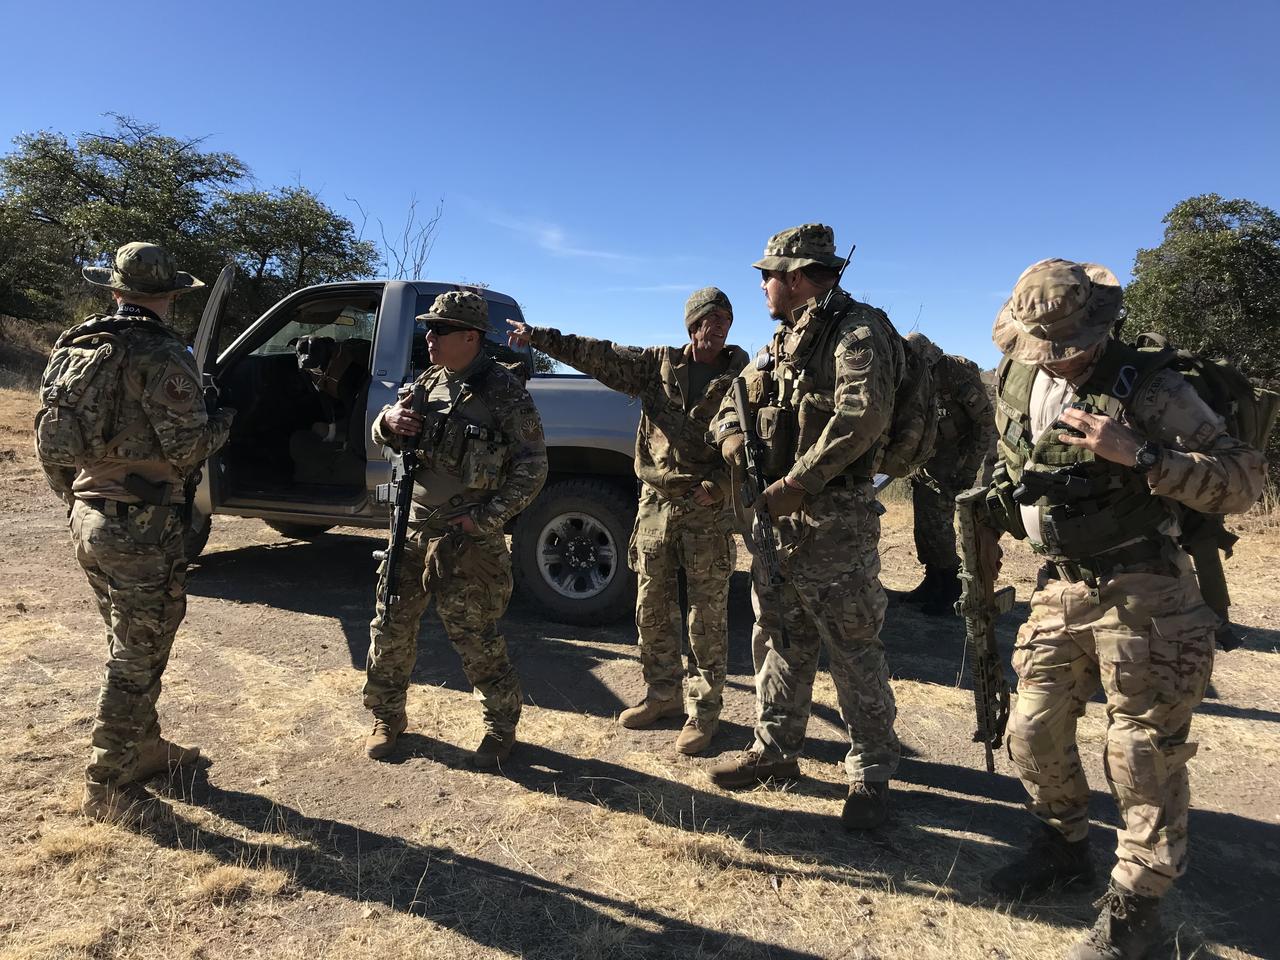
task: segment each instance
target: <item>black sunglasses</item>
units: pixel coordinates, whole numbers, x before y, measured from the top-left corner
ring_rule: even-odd
[[[462,332],[468,328],[456,326],[451,324],[436,322],[429,322],[425,324],[426,333],[430,334],[434,334],[437,338],[454,333]]]

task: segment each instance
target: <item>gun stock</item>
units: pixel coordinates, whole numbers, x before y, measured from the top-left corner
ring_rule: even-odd
[[[974,741],[984,745],[987,772],[994,773],[994,750],[1001,747],[1009,715],[1010,691],[995,638],[995,621],[999,615],[1013,608],[1014,587],[995,588],[1000,559],[999,532],[990,525],[986,512],[986,488],[974,488],[956,497],[962,570],[960,576],[962,587],[961,597],[956,604],[956,613],[964,619],[967,650],[971,665],[977,722]]]

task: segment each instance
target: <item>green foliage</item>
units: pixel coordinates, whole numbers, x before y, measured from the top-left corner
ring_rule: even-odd
[[[1158,247],[1137,251],[1132,280],[1125,293],[1126,314],[1125,331],[1129,336],[1152,329],[1165,333],[1173,342],[1203,356],[1227,358],[1249,376],[1273,388],[1280,384],[1280,217],[1271,209],[1250,201],[1207,194],[1181,201],[1166,215],[1164,238]],[[1280,467],[1280,441],[1274,432],[1268,451],[1274,477]]]
[[[16,137],[13,152],[0,157],[0,313],[25,319],[74,322],[92,309],[106,309],[108,301],[78,278],[81,265],[107,262],[119,245],[137,239],[168,246],[182,268],[211,283],[225,262],[234,260],[248,271],[251,279],[238,294],[232,310],[252,316],[290,290],[313,283],[373,275],[379,262],[374,246],[357,238],[352,223],[326,206],[314,193],[300,186],[269,191],[236,189],[250,175],[247,166],[231,153],[202,150],[202,139],[182,140],[160,134],[156,126],[113,114],[114,129],[68,137],[47,131]],[[179,298],[174,321],[189,329],[198,317],[203,297]]]

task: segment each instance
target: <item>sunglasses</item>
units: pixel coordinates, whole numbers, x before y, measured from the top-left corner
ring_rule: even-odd
[[[450,334],[461,332],[469,328],[460,327],[451,324],[436,322],[429,322],[425,324],[426,332],[434,335],[438,338]]]

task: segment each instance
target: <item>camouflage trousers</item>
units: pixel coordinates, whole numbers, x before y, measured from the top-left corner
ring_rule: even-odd
[[[701,508],[688,499],[669,501],[647,486],[642,492],[629,549],[629,563],[637,574],[636,621],[640,656],[647,698],[666,701],[680,694],[682,687],[686,715],[703,719],[717,719],[721,713],[727,666],[727,604],[729,584],[735,561],[735,543],[731,530],[731,519],[720,507]],[[689,652],[686,666],[680,663],[684,629],[678,593],[678,572],[685,571]]]
[[[91,736],[92,752],[85,778],[94,785],[128,781],[137,763],[139,747],[161,736],[156,705],[175,634],[185,615],[187,566],[184,554],[183,522],[179,510],[151,507],[130,509],[124,518],[100,512],[81,501],[75,502],[69,522],[77,558],[88,578],[107,629],[108,656]]]
[[[1196,753],[1196,744],[1188,741],[1192,712],[1202,699],[1212,670],[1215,618],[1203,601],[1189,565],[1181,577],[1129,571],[1101,581],[1095,595],[1086,583],[1042,582],[1032,598],[1030,616],[1019,632],[1012,661],[1019,678],[1018,693],[1007,727],[1007,750],[1030,796],[1029,810],[1072,842],[1087,837],[1089,791],[1076,744],[1076,722],[1100,685],[1107,699],[1104,773],[1122,816],[1113,879],[1143,896],[1160,897],[1186,868],[1189,800],[1187,761]]]
[[[925,477],[916,476],[911,479],[914,525],[914,541],[919,562],[925,566],[942,570],[954,570],[960,567],[956,544],[954,497],[939,491],[937,483]]]
[[[399,598],[389,616],[381,600],[386,574],[385,560],[379,569],[376,614],[370,625],[371,639],[363,697],[364,707],[385,720],[405,712],[407,688],[416,659],[420,621],[434,595],[436,608],[450,642],[461,657],[464,673],[481,705],[486,729],[504,736],[514,732],[521,713],[522,695],[520,683],[496,624],[507,608],[512,589],[510,553],[503,534],[478,539],[462,536],[455,542],[441,526],[411,522],[394,589]]]
[[[809,501],[801,513],[777,519],[785,582],[779,591],[769,587],[757,557],[752,570],[756,625],[752,635],[758,708],[754,745],[770,759],[793,759],[801,754],[812,703],[812,691],[821,643],[825,644],[842,720],[851,744],[844,764],[850,781],[888,781],[896,771],[901,749],[894,730],[896,707],[880,632],[888,601],[879,580],[880,507],[868,482],[849,487],[829,488]],[[779,625],[785,625],[789,646],[783,647]]]

